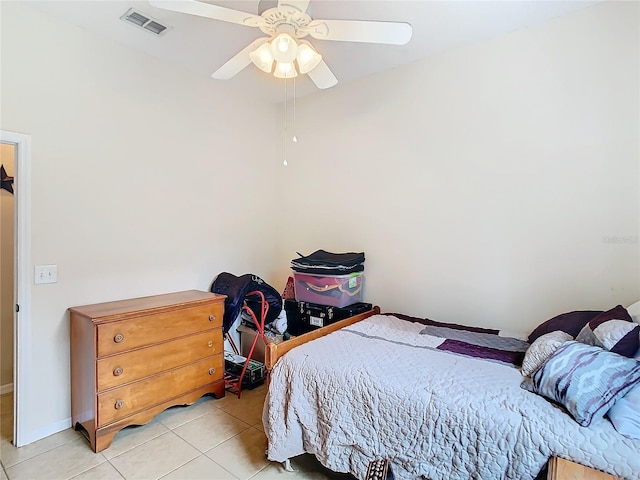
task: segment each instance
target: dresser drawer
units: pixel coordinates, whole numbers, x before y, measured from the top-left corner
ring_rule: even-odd
[[[222,326],[223,308],[223,303],[216,303],[157,313],[115,322],[101,324],[97,326],[97,357],[106,355],[123,352],[128,350],[210,329]]]
[[[221,353],[192,364],[188,365],[98,394],[98,406],[97,425],[100,427],[154,405],[159,404],[176,396],[177,392],[185,393],[223,378],[223,354]]]
[[[132,351],[102,358],[97,361],[97,389],[101,391],[121,385],[167,370],[174,368],[220,353],[220,347],[223,343],[221,327],[211,330]]]

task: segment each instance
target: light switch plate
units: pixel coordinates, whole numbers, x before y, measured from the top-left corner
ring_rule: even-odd
[[[35,266],[34,283],[36,284],[57,283],[57,265],[38,265],[40,266]]]

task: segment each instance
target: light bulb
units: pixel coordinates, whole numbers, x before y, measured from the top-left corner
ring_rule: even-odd
[[[289,49],[290,41],[286,36],[281,36],[277,41],[277,47],[280,52],[285,53]]]
[[[249,57],[254,64],[263,71],[267,73],[271,73],[273,66],[274,59],[271,53],[270,47],[268,43],[263,43],[260,47],[253,51],[249,53]]]
[[[308,43],[304,42],[299,45],[298,48],[297,61],[299,70],[301,74],[305,74],[309,72],[315,68],[320,62],[322,60],[322,56],[313,49]]]
[[[288,166],[288,163],[286,159],[284,159],[283,164],[283,166],[286,166],[284,167]]]
[[[297,143],[298,141],[297,137],[295,134],[292,139],[293,143]]]
[[[295,78],[298,74],[293,63],[276,62],[276,66],[273,75],[278,78]]]
[[[296,40],[287,33],[281,33],[272,40],[270,46],[271,52],[276,61],[285,63],[289,63],[293,62],[297,55],[298,51]]]

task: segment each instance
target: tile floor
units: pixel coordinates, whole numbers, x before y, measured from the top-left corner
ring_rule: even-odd
[[[312,455],[302,455],[291,460],[295,473],[285,472],[280,463],[269,462],[264,456],[265,440],[261,419],[266,385],[243,391],[241,399],[229,392],[220,400],[206,395],[193,405],[168,409],[144,426],[129,427],[119,432],[110,447],[97,454],[92,451],[87,440],[78,432],[71,429],[63,431],[18,449],[12,445],[13,399],[11,394],[0,396],[1,437],[0,442],[0,480],[143,480],[152,479],[175,480],[271,480],[345,480],[354,479],[350,475],[331,472],[318,463]]]

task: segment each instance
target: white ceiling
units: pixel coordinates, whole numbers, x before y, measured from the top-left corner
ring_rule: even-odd
[[[413,28],[413,37],[407,45],[399,46],[316,40],[310,39],[338,80],[339,84],[405,64],[463,45],[543,22],[593,4],[600,0],[539,1],[529,0],[476,1],[384,0],[311,0],[308,12],[313,19],[353,19],[409,22]],[[27,5],[113,39],[172,64],[179,65],[207,78],[230,58],[258,37],[264,36],[259,29],[155,8],[145,1],[131,0],[67,1],[28,1]],[[274,79],[251,65],[230,80],[209,80],[213,82],[230,82],[250,95],[277,102],[283,99],[283,80]],[[131,7],[169,27],[170,31],[158,37],[123,21],[119,18]],[[267,8],[275,5],[275,0],[209,0],[209,3],[257,14]],[[316,86],[304,75],[296,79],[297,96],[318,92]]]

